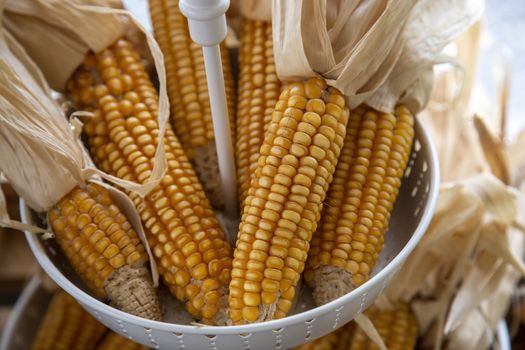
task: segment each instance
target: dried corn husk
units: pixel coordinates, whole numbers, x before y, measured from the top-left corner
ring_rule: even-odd
[[[338,88],[348,97],[351,109],[364,102],[381,111],[389,112],[400,102],[405,104],[414,112],[418,112],[426,105],[431,90],[434,64],[448,60],[441,57],[441,50],[479,17],[483,9],[483,3],[475,0],[448,0],[444,1],[422,0],[389,1],[383,0],[362,1],[356,0],[310,1],[285,1],[273,0],[273,30],[277,72],[281,80],[295,80],[318,75],[323,76],[329,84]]]
[[[245,18],[253,20],[266,21],[271,21],[272,17],[272,0],[233,0],[231,3],[230,10],[233,16],[241,14],[240,15]]]
[[[525,237],[517,228],[523,227],[522,223],[525,219],[525,192],[515,180],[512,188],[509,164],[525,164],[525,153],[516,145],[514,154],[510,153],[510,162],[505,162],[508,152],[504,144],[498,140],[483,118],[466,118],[471,107],[472,92],[475,82],[477,55],[481,34],[481,26],[477,24],[456,42],[460,69],[442,70],[437,76],[431,100],[427,109],[418,115],[431,132],[438,150],[441,165],[443,182],[434,217],[424,237],[377,303],[379,307],[386,308],[399,301],[409,302],[418,317],[422,348],[471,349],[488,349],[494,341],[497,323],[504,317],[509,305],[512,293],[520,276],[525,274],[525,266],[523,262]],[[497,120],[490,125],[502,125]]]
[[[108,189],[116,203],[128,218],[139,236],[149,255],[154,281],[157,285],[158,275],[141,223],[139,215],[133,203],[125,194],[100,181],[100,176],[113,181],[124,187],[129,186],[140,190],[140,186],[129,182],[116,179],[96,169],[79,139],[81,123],[76,120],[70,125],[59,105],[52,97],[52,92],[43,75],[21,46],[6,29],[1,28],[0,37],[0,150],[0,170],[6,177],[15,190],[33,210],[40,212],[44,212],[54,205],[66,194],[75,187],[84,185],[86,181],[96,182]],[[35,232],[45,232],[46,230],[11,220],[8,214],[3,194],[0,190],[0,226]]]
[[[490,346],[497,323],[504,315],[510,301],[511,292],[521,273],[525,275],[525,266],[522,261],[525,241],[524,236],[511,227],[518,216],[518,206],[524,203],[523,195],[502,183],[492,175],[484,174],[464,181],[442,185],[435,215],[424,237],[378,303],[382,308],[398,301],[410,302],[417,316],[425,347],[439,349],[445,342],[448,349],[485,349]]]
[[[158,45],[150,33],[146,32],[129,11],[108,7],[89,5],[93,2],[89,0],[62,1],[58,0],[5,0],[4,25],[10,32],[25,48],[55,90],[63,91],[67,80],[75,69],[80,65],[89,50],[97,52],[107,47],[124,34],[130,26],[136,26],[145,36],[154,61],[159,84],[159,108],[158,115],[159,131],[158,142],[154,162],[154,168],[148,181],[141,185],[111,177],[97,171],[100,175],[126,189],[145,195],[158,184],[166,168],[166,162],[163,139],[168,118],[169,105],[166,90],[166,81],[163,57]],[[97,4],[102,4],[104,0],[97,0]],[[90,173],[96,172],[91,168]]]

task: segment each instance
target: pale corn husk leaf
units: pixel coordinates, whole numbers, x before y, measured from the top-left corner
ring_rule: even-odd
[[[234,16],[240,16],[248,19],[262,21],[272,21],[272,0],[232,0],[230,6],[229,12]]]
[[[491,293],[482,301],[480,306],[468,314],[453,332],[448,336],[448,345],[450,349],[487,349],[492,343],[493,338],[498,322],[505,317],[510,304],[512,294],[521,275],[513,268],[507,264],[502,268],[503,272],[495,276],[499,277],[497,283],[494,283]],[[523,257],[525,244],[525,238],[522,233],[515,230],[508,230],[507,234],[509,238],[509,246],[513,247],[517,255]]]
[[[400,272],[386,290],[385,296],[394,302],[398,301],[408,301],[420,294],[422,290],[427,290],[424,297],[437,297],[438,287],[442,287],[441,281],[446,280],[468,242],[471,235],[482,227],[479,218],[483,215],[484,205],[474,192],[458,184],[450,186],[442,186],[434,217],[420,243],[409,257]]]
[[[524,187],[525,181],[525,129],[518,134],[518,135],[514,142],[510,144],[507,148],[508,152],[509,164],[512,164],[512,183],[518,188]]]
[[[483,202],[487,210],[487,213],[490,214],[494,221],[506,227],[511,225],[516,219],[518,213],[517,210],[516,196],[519,196],[511,188],[506,186],[493,175],[485,174],[471,178],[465,181],[465,186],[474,191]]]
[[[466,118],[469,113],[469,107],[477,71],[479,47],[481,38],[481,24],[478,22],[456,40],[458,66],[452,66],[447,69],[443,68],[437,73],[431,99],[426,109],[419,113],[418,117],[430,132],[437,149],[441,172],[441,178],[443,182],[461,180],[491,170],[485,161],[478,137],[470,119]]]
[[[281,80],[298,80],[317,75],[323,76],[328,83],[342,91],[348,98],[351,108],[364,102],[381,111],[390,112],[400,102],[404,103],[414,112],[418,112],[427,104],[431,89],[434,64],[449,60],[441,56],[441,50],[451,41],[472,24],[482,13],[484,3],[474,0],[463,1],[457,0],[386,1],[382,0],[365,1],[346,0],[319,2],[273,0],[273,33],[277,72]]]
[[[459,182],[442,185],[435,214],[424,237],[389,286],[377,304],[383,306],[401,301],[410,302],[418,319],[420,333],[427,348],[439,349],[444,343],[448,349],[482,349],[491,340],[498,321],[504,316],[505,310],[503,306],[509,304],[511,287],[522,272],[525,276],[525,267],[522,261],[524,237],[511,227],[518,214],[518,205],[523,199],[523,195],[506,186],[493,176],[486,174]],[[477,328],[466,329],[467,320],[477,323]],[[475,332],[471,337],[464,335],[470,330]],[[484,317],[481,325],[478,321],[480,315]],[[493,297],[497,291],[499,300]],[[485,314],[485,310],[492,310],[490,314]]]
[[[385,345],[383,340],[379,334],[376,328],[370,319],[364,314],[359,314],[353,319],[357,324],[363,331],[374,343],[380,350],[388,350]]]
[[[53,206],[74,187],[81,186],[87,181],[93,181],[108,189],[116,203],[126,216],[139,236],[149,256],[154,285],[158,284],[158,274],[154,260],[143,230],[139,215],[132,201],[122,192],[99,181],[99,175],[120,185],[134,187],[134,184],[116,179],[96,169],[79,139],[81,124],[76,118],[72,124],[68,122],[60,106],[52,97],[52,92],[42,74],[24,50],[8,32],[2,28],[0,39],[0,132],[0,170],[6,177],[17,193],[24,199],[26,204],[38,212],[44,212]],[[0,188],[0,226],[37,233],[46,233],[47,230],[9,219],[3,194]]]
[[[5,25],[14,36],[19,39],[32,58],[42,70],[47,78],[55,83],[58,90],[64,90],[66,82],[73,70],[83,61],[85,53],[90,50],[97,52],[105,48],[111,44],[123,34],[127,26],[136,26],[146,38],[149,49],[154,61],[159,84],[159,109],[157,114],[159,127],[158,142],[154,160],[154,167],[149,179],[144,184],[138,184],[116,178],[90,168],[84,171],[84,176],[88,177],[96,173],[121,187],[135,192],[142,196],[146,194],[158,185],[167,167],[163,140],[168,119],[169,103],[168,103],[163,55],[152,35],[145,30],[130,12],[109,7],[92,6],[90,0],[61,1],[57,0],[6,0],[5,11]],[[62,62],[68,69],[68,74],[56,73],[56,66],[63,67]],[[75,48],[70,48],[70,44]]]
[[[66,82],[90,49],[97,52],[108,46],[118,39],[124,32],[125,28],[122,21],[112,13],[104,13],[94,16],[88,16],[83,12],[78,10],[74,4],[85,5],[91,4],[102,5],[103,1],[76,0],[72,1],[50,0],[7,0],[5,7],[6,14],[4,24],[25,48],[44,73],[52,88],[58,91],[63,91]]]
[[[503,146],[491,133],[483,121],[479,116],[474,116],[474,125],[478,135],[485,159],[490,168],[492,173],[505,184],[509,185],[511,182],[508,163],[505,151]]]
[[[486,252],[481,252],[471,263],[459,289],[453,302],[450,309],[444,331],[447,334],[454,330],[463,322],[470,312],[474,311],[480,304],[492,294],[500,280],[502,274],[506,268],[505,264],[498,257]]]
[[[4,32],[0,44],[0,125],[0,143],[2,151],[0,158],[0,168],[18,194],[25,199],[28,205],[38,211],[45,211],[57,202],[76,185],[83,182],[82,169],[86,165],[81,147],[75,138],[73,131],[65,120],[59,105],[49,97],[51,92],[40,72],[27,56],[23,50],[8,33]]]

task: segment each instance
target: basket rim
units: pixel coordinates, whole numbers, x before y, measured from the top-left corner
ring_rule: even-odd
[[[41,277],[38,273],[33,275],[30,279],[25,285],[12,310],[9,316],[6,321],[0,340],[0,350],[9,350],[8,347],[11,343],[15,333],[18,321],[20,317],[27,307],[33,297],[34,293],[38,290],[41,285]]]
[[[415,124],[420,142],[425,144],[429,157],[430,182],[429,186],[428,199],[424,205],[423,213],[419,223],[406,244],[386,266],[362,285],[348,293],[326,304],[280,319],[248,324],[227,326],[195,325],[189,325],[150,320],[129,314],[110,306],[81,290],[65,277],[44,252],[42,244],[35,235],[25,231],[26,238],[38,262],[50,277],[63,289],[74,297],[78,302],[92,310],[105,314],[110,315],[115,319],[148,329],[152,329],[175,333],[182,333],[208,335],[235,335],[280,329],[290,325],[311,320],[334,309],[342,307],[362,292],[378,286],[380,282],[389,277],[414,249],[421,239],[431,221],[436,205],[439,191],[440,177],[439,163],[436,149],[425,126],[416,118]],[[21,197],[19,202],[21,219],[26,224],[30,218],[30,210]]]

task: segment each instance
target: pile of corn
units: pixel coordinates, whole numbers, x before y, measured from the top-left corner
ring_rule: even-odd
[[[373,306],[366,310],[364,314],[368,317],[377,330],[387,349],[392,350],[411,350],[415,349],[417,340],[417,324],[416,319],[408,304],[399,304],[390,310],[380,310]],[[295,350],[327,350],[331,349],[344,350],[379,350],[378,345],[371,341],[361,328],[352,322],[335,331],[314,341],[295,348]]]
[[[319,78],[283,83],[277,78],[273,52],[271,23],[246,19],[241,23],[238,90],[236,95],[227,52],[222,49],[228,101],[235,141],[241,220],[235,248],[231,248],[211,206],[221,207],[218,185],[202,163],[214,163],[215,143],[202,55],[199,47],[192,43],[186,22],[179,10],[177,0],[149,0],[155,35],[165,56],[171,122],[163,140],[168,167],[157,186],[146,197],[127,191],[139,214],[163,283],[195,319],[208,324],[241,324],[285,317],[293,307],[301,277],[313,287],[315,302],[322,304],[340,296],[367,281],[379,257],[392,210],[410,154],[414,135],[414,117],[406,107],[400,106],[389,113],[381,113],[365,106],[350,110],[342,93]],[[88,52],[63,88],[72,111],[89,111],[83,131],[90,154],[97,167],[118,178],[144,184],[152,175],[159,138],[159,97],[142,59],[130,40],[123,37],[98,52]],[[49,221],[63,250],[78,273],[97,297],[109,299],[123,310],[154,319],[161,318],[155,290],[144,281],[148,257],[134,230],[103,188],[95,184],[73,190],[49,212]],[[124,285],[124,290],[142,290],[140,297],[128,298],[115,290]]]
[[[146,350],[147,348],[136,343],[128,339],[124,338],[108,329],[89,314],[70,296],[61,290],[55,294],[50,303],[31,347],[32,350],[115,350]]]

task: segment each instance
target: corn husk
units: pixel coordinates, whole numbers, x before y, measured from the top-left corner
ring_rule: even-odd
[[[150,52],[154,60],[159,86],[159,100],[158,123],[159,127],[158,144],[154,160],[154,166],[151,176],[144,184],[138,185],[132,182],[121,180],[91,169],[90,173],[96,172],[100,175],[125,189],[133,191],[143,196],[157,186],[167,167],[163,141],[169,110],[169,106],[166,89],[166,81],[163,56],[158,45],[150,33],[145,30],[130,12],[105,6],[94,6],[90,0],[63,1],[59,0],[5,0],[4,25],[26,50],[55,90],[64,91],[66,83],[72,73],[82,62],[86,53],[91,50],[97,52],[109,46],[132,27],[141,31],[146,38]],[[97,5],[105,4],[104,0],[96,0]]]
[[[525,266],[522,261],[525,241],[523,234],[512,228],[513,224],[518,218],[518,207],[524,204],[523,195],[502,183],[492,175],[486,174],[453,183],[443,184],[434,217],[425,235],[378,303],[384,307],[399,301],[411,302],[419,321],[424,343],[427,348],[439,349],[445,342],[448,349],[486,349],[491,344],[497,323],[504,315],[510,301],[511,292],[521,273],[525,275]]]
[[[139,215],[132,201],[122,192],[100,181],[101,177],[111,180],[123,187],[140,188],[138,185],[114,178],[96,169],[79,139],[81,124],[76,118],[70,125],[60,106],[52,97],[52,92],[41,72],[22,47],[6,29],[0,27],[0,150],[0,170],[15,190],[24,200],[27,205],[37,212],[45,212],[75,187],[82,186],[88,181],[93,181],[107,188],[115,202],[130,221],[149,254],[154,283],[157,284],[158,275],[150,249],[145,238]],[[0,226],[35,232],[43,233],[48,230],[10,219],[7,209],[4,195],[0,190]]]
[[[230,6],[227,13],[229,20],[243,18],[247,18],[252,20],[265,21],[272,21],[272,0],[233,0],[230,2]]]
[[[409,302],[418,317],[422,348],[473,349],[487,349],[494,343],[496,326],[505,315],[510,303],[512,292],[521,276],[525,274],[525,266],[523,262],[525,238],[520,229],[525,218],[525,191],[514,181],[514,188],[509,164],[525,164],[523,151],[508,155],[508,150],[488,125],[485,118],[466,117],[470,107],[472,88],[475,84],[475,75],[481,28],[478,23],[457,41],[458,60],[462,68],[443,70],[438,74],[432,98],[427,109],[420,114],[424,123],[431,132],[437,147],[442,168],[442,177],[447,181],[442,184],[435,214],[424,237],[378,302],[378,306],[386,308],[399,301]],[[520,157],[522,162],[514,163]]]
[[[351,109],[364,102],[381,111],[391,112],[398,103],[404,103],[416,114],[427,104],[432,87],[434,64],[448,60],[441,55],[442,49],[480,17],[483,9],[483,2],[474,0],[419,0],[390,1],[382,0],[363,1],[355,0],[312,1],[285,1],[273,0],[273,30],[277,72],[281,81],[296,80],[318,75],[324,77],[328,84],[336,87],[347,95]]]

